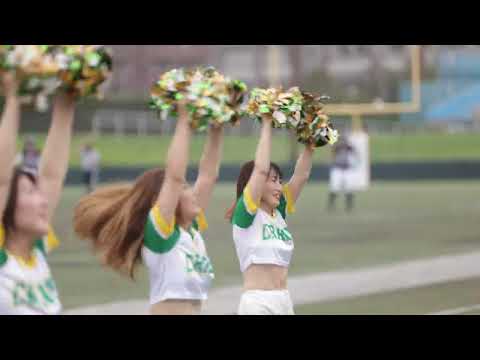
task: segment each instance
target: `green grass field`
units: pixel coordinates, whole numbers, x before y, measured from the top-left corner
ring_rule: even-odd
[[[480,239],[478,235],[478,215],[480,211],[480,203],[474,199],[480,198],[480,182],[419,182],[415,183],[375,183],[369,191],[358,195],[356,211],[352,214],[343,213],[343,204],[339,203],[338,211],[332,214],[326,213],[327,187],[325,183],[312,183],[307,186],[297,206],[297,213],[289,218],[289,225],[296,241],[296,247],[290,271],[291,276],[324,271],[352,269],[440,255],[462,253],[480,249]],[[52,254],[50,260],[63,303],[66,308],[131,299],[147,298],[148,292],[148,279],[144,268],[139,269],[135,283],[107,269],[102,269],[84,242],[76,239],[72,232],[71,219],[74,204],[81,195],[81,188],[67,188],[54,223],[55,228],[62,241],[62,246]],[[216,187],[211,208],[206,212],[210,227],[205,236],[209,252],[216,270],[215,287],[242,283],[231,235],[231,227],[223,218],[225,209],[230,205],[234,195],[234,184],[223,184]]]
[[[372,135],[371,142],[371,154],[372,162],[430,161],[467,160],[480,160],[479,134],[440,134],[394,135]],[[121,137],[107,136],[102,136],[94,141],[102,156],[102,165],[107,166],[127,166],[158,165],[163,164],[170,139],[168,136],[146,136],[142,137],[130,136]],[[222,162],[232,164],[241,163],[254,156],[256,146],[258,139],[254,137],[227,136],[225,140],[225,145]],[[289,139],[281,133],[274,137],[272,152],[272,160],[281,163],[289,160]],[[84,141],[91,138],[86,135],[78,135],[74,138],[71,157],[71,166],[78,166],[80,160],[79,151]],[[192,140],[191,163],[197,163],[201,155],[204,138],[202,134]],[[328,147],[315,152],[315,163],[324,163],[329,161],[330,153]],[[44,136],[38,136],[39,143],[44,142]]]

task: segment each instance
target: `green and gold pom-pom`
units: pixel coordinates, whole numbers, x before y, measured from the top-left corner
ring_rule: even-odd
[[[247,114],[254,119],[261,120],[263,116],[268,115],[272,117],[274,128],[286,128],[295,131],[299,142],[317,147],[319,147],[329,144],[333,145],[338,139],[338,132],[333,127],[328,117],[324,112],[324,101],[329,98],[325,96],[319,97],[306,92],[302,92],[298,87],[293,87],[286,92],[281,88],[274,88],[264,89],[256,88],[251,91],[250,98],[247,108]]]
[[[212,67],[188,69],[179,68],[169,71],[161,75],[159,80],[152,87],[149,105],[151,109],[158,111],[164,121],[168,116],[177,117],[177,105],[179,101],[184,101],[189,114],[192,128],[203,132],[209,125],[218,126],[227,123],[237,124],[242,114],[242,106],[244,97],[247,91],[246,84],[238,80],[232,80],[220,73]]]
[[[35,103],[38,110],[45,110],[49,107],[46,97],[59,90],[68,91],[80,97],[85,97],[91,95],[101,96],[100,86],[105,84],[112,72],[112,58],[108,50],[102,45],[0,45],[0,71],[15,71],[17,77],[20,81],[19,93],[24,103]]]
[[[301,119],[301,115],[303,98],[299,88],[294,87],[285,92],[280,88],[272,88],[266,89],[254,88],[251,92],[247,108],[247,114],[252,117],[261,120],[262,116],[267,115],[271,115],[273,119],[273,126],[276,128],[295,128]]]
[[[54,49],[55,51],[55,45],[0,45],[0,71],[14,71],[20,83],[19,88],[19,95],[22,99],[22,103],[33,105],[40,111],[45,111],[48,107],[47,96],[53,93],[57,88],[59,84],[57,77],[59,67],[55,60]]]
[[[78,97],[86,97],[92,95],[99,97],[103,95],[101,87],[111,76],[113,64],[112,56],[109,50],[102,45],[58,45],[55,51],[55,60],[59,67],[58,76],[61,81],[60,89],[76,94]]]
[[[20,76],[25,77],[31,76],[44,77],[55,76],[59,69],[56,63],[53,55],[54,45],[0,45],[0,69],[4,71],[12,70],[16,70]]]
[[[335,144],[338,140],[338,131],[333,126],[329,119],[328,115],[324,111],[324,102],[330,98],[326,96],[321,96],[319,97],[309,93],[303,92],[302,116],[300,121],[296,127],[296,132],[299,143],[308,144],[318,148],[328,144],[331,145]]]
[[[8,60],[8,54],[13,50],[14,46],[15,45],[0,45],[0,72],[12,69],[12,67],[9,63]]]

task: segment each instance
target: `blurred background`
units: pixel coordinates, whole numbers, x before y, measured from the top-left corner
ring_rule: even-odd
[[[327,147],[316,150],[312,178],[298,202],[297,213],[288,220],[297,244],[290,272],[292,294],[298,314],[414,314],[447,313],[480,314],[480,240],[478,222],[480,205],[480,48],[466,45],[437,46],[373,45],[285,46],[111,45],[114,55],[114,72],[110,88],[103,101],[89,100],[78,105],[70,169],[63,201],[54,226],[64,244],[50,259],[65,308],[70,311],[100,304],[106,305],[87,309],[99,313],[111,311],[110,303],[120,303],[116,313],[134,313],[145,304],[148,293],[148,281],[145,269],[139,269],[135,283],[101,267],[83,242],[75,238],[71,225],[72,210],[77,200],[90,189],[84,183],[86,172],[91,172],[91,187],[114,181],[130,181],[148,168],[163,165],[175,121],[162,122],[148,107],[149,89],[160,73],[182,66],[212,65],[231,77],[245,81],[250,88],[279,84],[331,96],[327,111],[344,140],[349,143],[345,157],[355,184],[349,187],[342,185],[341,175],[332,181],[332,169],[341,162],[342,151]],[[224,218],[224,213],[234,199],[236,178],[241,164],[253,158],[258,138],[258,125],[245,118],[238,128],[227,128],[220,180],[207,216],[211,225],[206,235],[207,246],[216,270],[214,291],[241,285],[241,277],[228,222]],[[22,122],[22,137],[18,144],[20,154],[25,143],[41,148],[49,125],[50,114],[27,111]],[[290,175],[301,146],[284,131],[275,133],[272,158]],[[192,146],[189,179],[193,180],[205,137],[200,134],[195,136]],[[96,156],[84,150],[89,143]],[[221,300],[212,292],[212,304]]]

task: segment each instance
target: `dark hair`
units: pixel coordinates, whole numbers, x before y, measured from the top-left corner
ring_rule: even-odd
[[[236,192],[236,198],[234,203],[227,211],[225,217],[230,221],[233,215],[233,212],[235,208],[236,204],[238,200],[242,195],[244,190],[248,183],[253,172],[256,163],[252,160],[243,164],[240,170],[240,173],[237,179]],[[275,163],[271,162],[270,165],[270,172],[272,169],[277,173],[282,180],[283,174],[279,166]]]
[[[10,231],[15,229],[15,211],[17,203],[18,195],[18,186],[21,176],[25,176],[27,178],[35,185],[37,184],[37,177],[31,172],[17,166],[14,170],[13,175],[10,182],[9,194],[4,212],[3,214],[2,223],[6,233]]]

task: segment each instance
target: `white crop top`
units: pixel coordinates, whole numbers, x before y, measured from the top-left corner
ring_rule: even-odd
[[[238,201],[232,218],[233,230],[233,237],[240,266],[241,272],[246,271],[251,264],[271,264],[285,267],[289,266],[294,247],[293,238],[287,227],[285,219],[288,211],[289,214],[295,211],[288,187],[284,185],[283,194],[273,217],[260,208],[254,202],[247,186]]]
[[[193,223],[192,227],[187,231],[174,222],[169,225],[161,215],[157,205],[150,212],[145,228],[144,245],[142,249],[142,257],[149,271],[150,283],[150,304],[154,304],[168,299],[207,300],[207,293],[214,275],[212,265],[206,251],[204,241],[200,232],[206,230],[207,226],[203,211]]]
[[[4,248],[5,238],[5,231],[0,223],[0,315],[52,315],[59,314],[62,309],[56,286],[46,259],[47,253],[60,244],[52,231],[42,239],[35,241],[29,261],[26,261],[10,253]]]

